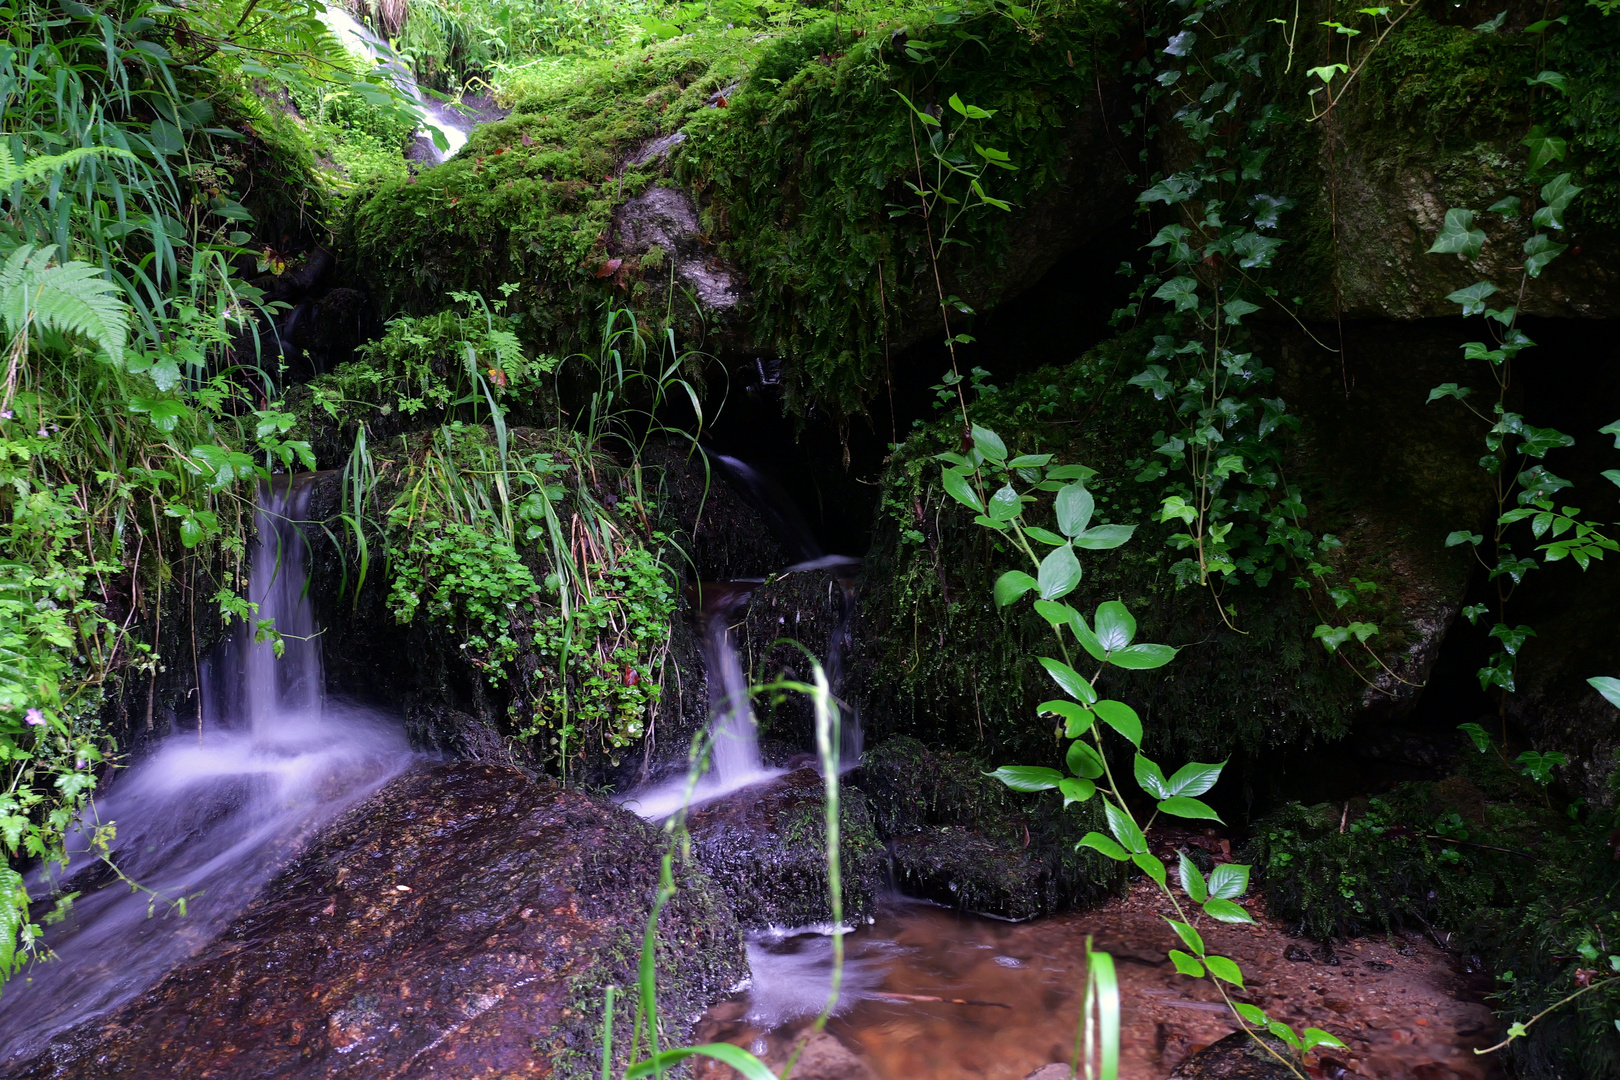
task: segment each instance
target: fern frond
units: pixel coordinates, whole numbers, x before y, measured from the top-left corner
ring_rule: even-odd
[[[50,265],[56,250],[54,244],[39,248],[25,244],[14,251],[0,270],[0,318],[10,338],[25,332],[30,325],[90,338],[116,362],[121,362],[128,333],[129,309],[119,296],[117,287],[103,276],[100,268],[74,259],[60,265]]]
[[[108,146],[80,147],[55,155],[37,155],[27,158],[20,163],[16,161],[7,145],[0,140],[0,187],[8,188],[18,182],[26,183],[46,176],[93,156],[118,156],[134,158],[134,154],[121,148]]]

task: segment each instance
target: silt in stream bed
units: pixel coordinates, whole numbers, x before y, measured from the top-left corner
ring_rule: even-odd
[[[1152,886],[1139,883],[1129,894],[1089,911],[1016,924],[977,918],[919,902],[897,900],[881,908],[872,923],[846,934],[845,992],[824,1036],[814,1039],[793,1071],[793,1080],[1020,1080],[1048,1063],[1070,1061],[1080,1005],[1086,937],[1114,956],[1121,980],[1123,1036],[1121,1076],[1133,1080],[1164,1078],[1187,1057],[1237,1028],[1209,982],[1177,975],[1167,957],[1172,935],[1161,917],[1169,907]],[[1254,901],[1255,926],[1200,925],[1211,950],[1235,958],[1244,969],[1246,989],[1233,994],[1296,1026],[1322,1026],[1349,1044],[1315,1075],[1390,1080],[1497,1080],[1496,1060],[1472,1052],[1497,1040],[1497,1024],[1468,978],[1455,971],[1450,958],[1426,942],[1399,936],[1340,944],[1332,954],[1312,941],[1292,936]],[[824,927],[801,933],[773,931],[751,938],[751,983],[746,991],[710,1010],[694,1034],[698,1041],[728,1041],[749,1048],[779,1070],[828,997],[831,950]],[[722,1065],[706,1064],[695,1072],[701,1080],[720,1080],[734,1075]]]

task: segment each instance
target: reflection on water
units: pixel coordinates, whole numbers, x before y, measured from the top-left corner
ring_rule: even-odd
[[[1122,1078],[1159,1080],[1189,1055],[1235,1030],[1230,1014],[1207,982],[1177,976],[1164,951],[1169,945],[1157,895],[1140,888],[1092,911],[1015,924],[964,916],[921,902],[893,900],[870,923],[847,934],[844,990],[825,1037],[812,1041],[792,1073],[796,1080],[1021,1080],[1044,1065],[1071,1060],[1080,1009],[1086,936],[1115,957],[1123,994]],[[1345,1067],[1368,1080],[1488,1080],[1494,1066],[1471,1051],[1491,1042],[1496,1027],[1488,1009],[1463,992],[1446,956],[1418,941],[1380,939],[1342,947],[1336,962],[1287,959],[1304,944],[1264,915],[1256,926],[1203,926],[1210,948],[1239,960],[1248,986],[1239,996],[1298,1026],[1319,1025],[1346,1039]],[[824,931],[756,933],[748,943],[752,980],[746,992],[710,1011],[695,1033],[699,1041],[727,1041],[749,1048],[779,1070],[804,1036],[829,995],[830,939]],[[731,1070],[707,1063],[695,1072],[703,1080],[728,1078]]]

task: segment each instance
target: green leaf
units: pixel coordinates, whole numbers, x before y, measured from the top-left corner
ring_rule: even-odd
[[[983,514],[984,508],[979,497],[959,468],[942,469],[942,483],[947,493],[960,503]]]
[[[972,425],[971,434],[974,445],[984,457],[998,464],[1005,463],[1007,456],[1007,450],[1001,438],[994,432],[978,425]]]
[[[1069,543],[1068,539],[1041,527],[1027,526],[1024,531],[1027,536],[1047,545],[1057,546]]]
[[[1560,175],[1541,188],[1540,196],[1544,204],[1533,214],[1532,223],[1536,228],[1549,227],[1560,230],[1564,228],[1563,215],[1575,198],[1583,189],[1573,184],[1569,172]]]
[[[1145,837],[1131,816],[1111,802],[1105,802],[1105,811],[1110,830],[1118,841],[1132,854],[1146,853],[1148,849]]]
[[[1015,602],[1026,593],[1039,587],[1036,580],[1026,573],[1019,571],[1008,571],[998,578],[993,588],[994,600],[998,607],[1005,607]]]
[[[1104,699],[1091,702],[1091,708],[1098,717],[1135,746],[1139,746],[1142,738],[1142,725],[1137,713],[1125,703],[1113,700]]]
[[[1197,799],[1184,796],[1174,796],[1158,802],[1158,809],[1162,812],[1178,817],[1194,819],[1205,819],[1221,821],[1218,815],[1206,804]]]
[[[1173,949],[1169,951],[1169,956],[1179,974],[1197,978],[1203,977],[1205,973],[1203,965],[1194,957],[1179,950]]]
[[[1018,517],[1022,510],[1022,500],[1014,488],[1009,483],[998,489],[991,497],[986,514],[993,520],[1000,522],[1008,522]]]
[[[1568,246],[1556,243],[1546,233],[1537,233],[1525,242],[1523,249],[1526,257],[1524,267],[1531,278],[1538,277],[1546,266],[1565,251]]]
[[[1076,850],[1083,848],[1090,848],[1115,861],[1126,861],[1129,857],[1129,853],[1115,841],[1097,832],[1093,831],[1085,835],[1076,845]]]
[[[1076,613],[1072,622],[1071,627],[1081,645],[1092,658],[1099,661],[1105,660],[1107,654],[1092,628],[1086,622],[1083,616]]]
[[[1064,778],[1059,782],[1058,789],[1063,796],[1065,810],[1074,803],[1087,801],[1096,793],[1096,787],[1090,778]]]
[[[1195,929],[1189,924],[1166,917],[1165,920],[1172,928],[1185,945],[1197,956],[1206,956],[1207,950],[1201,937]]]
[[[1154,293],[1155,298],[1172,302],[1177,312],[1194,310],[1198,307],[1197,280],[1188,276],[1180,276],[1162,284]]]
[[[1319,1046],[1325,1046],[1342,1049],[1346,1048],[1346,1044],[1335,1036],[1321,1029],[1313,1027],[1306,1027],[1303,1032],[1301,1052],[1308,1053]]]
[[[1094,780],[1103,776],[1106,770],[1101,755],[1089,744],[1077,739],[1071,744],[1066,756],[1066,765],[1079,777]]]
[[[1447,299],[1462,306],[1464,316],[1472,316],[1482,313],[1485,309],[1485,299],[1495,294],[1499,291],[1495,285],[1486,281],[1480,281],[1469,287],[1455,291],[1448,295]]]
[[[1166,882],[1166,870],[1163,862],[1156,857],[1148,853],[1134,853],[1131,860],[1157,884],[1162,888]]]
[[[1282,246],[1283,241],[1277,238],[1269,237],[1253,232],[1247,232],[1235,240],[1232,245],[1234,253],[1238,255],[1240,266],[1249,269],[1270,267],[1278,249]]]
[[[1479,545],[1483,540],[1483,535],[1472,533],[1465,530],[1460,530],[1449,533],[1443,545],[1448,548],[1458,546],[1462,544]]]
[[[25,243],[11,252],[0,269],[0,321],[14,337],[31,327],[40,331],[53,330],[85,338],[95,343],[113,363],[122,366],[129,322],[129,308],[99,267],[77,260],[51,265],[58,249],[53,245],[38,247]]]
[[[1280,1021],[1271,1021],[1268,1025],[1267,1030],[1276,1037],[1280,1039],[1296,1051],[1300,1049],[1301,1042],[1289,1026]]]
[[[1234,985],[1241,987],[1243,983],[1241,971],[1237,964],[1230,959],[1222,956],[1206,956],[1205,962],[1210,972],[1214,977]]]
[[[1210,790],[1218,780],[1226,762],[1212,764],[1191,762],[1179,769],[1169,780],[1167,794],[1173,795],[1199,796]]]
[[[1124,604],[1118,601],[1104,601],[1097,609],[1094,623],[1097,639],[1104,650],[1111,652],[1123,649],[1131,643],[1136,631],[1136,622]]]
[[[1123,649],[1108,654],[1108,662],[1120,668],[1132,670],[1147,670],[1159,668],[1167,664],[1175,657],[1177,650],[1167,645],[1142,643],[1128,646]]]
[[[1097,701],[1097,696],[1091,684],[1065,663],[1048,657],[1039,657],[1039,661],[1062,690],[1081,702],[1089,705]]]
[[[1454,253],[1471,259],[1478,256],[1486,239],[1485,232],[1474,228],[1474,211],[1463,209],[1449,209],[1446,214],[1444,223],[1428,253]]]
[[[154,425],[160,430],[166,433],[173,432],[180,421],[191,415],[191,410],[181,402],[171,398],[149,398],[136,396],[127,400],[130,413],[146,414]]]
[[[1562,93],[1567,93],[1567,78],[1557,71],[1545,70],[1532,78],[1526,78],[1526,84],[1532,87],[1542,85],[1550,86]]]
[[[1178,852],[1179,871],[1182,888],[1195,903],[1202,904],[1209,898],[1205,879],[1198,869],[1191,861],[1184,852]]]
[[[1501,214],[1505,216],[1516,216],[1520,214],[1522,209],[1522,200],[1517,196],[1506,196],[1490,206],[1487,211]]]
[[[1567,141],[1560,137],[1549,135],[1542,126],[1538,125],[1533,127],[1529,135],[1521,141],[1530,151],[1529,170],[1534,172],[1553,161],[1563,161],[1567,152]]]
[[[1055,699],[1041,702],[1037,708],[1038,715],[1058,715],[1065,719],[1065,737],[1076,738],[1090,728],[1095,718],[1090,711],[1073,701]]]
[[[1085,531],[1094,511],[1094,498],[1080,482],[1066,485],[1057,492],[1054,507],[1060,529],[1066,536],[1073,537]]]
[[[1073,591],[1081,577],[1081,567],[1071,547],[1066,546],[1055,548],[1040,563],[1038,581],[1041,598],[1045,600],[1057,600]]]
[[[1245,865],[1228,863],[1217,866],[1212,870],[1209,881],[1211,895],[1221,899],[1232,900],[1242,896],[1249,889],[1250,867]]]
[[[624,1075],[624,1080],[637,1080],[671,1071],[676,1064],[692,1056],[707,1056],[730,1067],[747,1080],[777,1080],[775,1074],[752,1054],[740,1047],[725,1042],[663,1051],[629,1068]]]
[[[1431,403],[1436,400],[1447,397],[1455,398],[1460,401],[1472,393],[1470,388],[1460,386],[1456,383],[1444,383],[1431,390],[1427,401]]]
[[[1620,680],[1613,677],[1594,677],[1586,680],[1612,705],[1620,709]]]
[[[1024,792],[1036,792],[1057,788],[1064,778],[1057,770],[1038,766],[1003,766],[985,775],[996,778],[1013,790]]]
[[[1075,622],[1078,618],[1078,612],[1066,603],[1037,599],[1034,603],[1034,610],[1055,630],[1065,628],[1073,629]]]
[[[1135,778],[1144,792],[1156,799],[1162,799],[1170,796],[1169,786],[1159,766],[1138,752],[1134,757],[1133,768]]]
[[[1471,722],[1457,725],[1458,729],[1468,735],[1478,752],[1485,753],[1491,749],[1492,744],[1490,736],[1480,724]]]
[[[1048,464],[1052,458],[1053,454],[1042,454],[1038,455],[1020,455],[1007,462],[1007,467],[1011,469],[1024,468],[1041,468]]]
[[[1234,1002],[1234,1007],[1242,1018],[1247,1023],[1259,1026],[1264,1026],[1269,1023],[1269,1019],[1262,1009],[1251,1004],[1240,1002]]]
[[[1088,529],[1074,536],[1073,542],[1076,547],[1091,550],[1109,550],[1120,546],[1129,541],[1134,533],[1136,525],[1100,525]]]
[[[1202,905],[1205,913],[1218,921],[1230,923],[1253,923],[1253,919],[1244,909],[1231,901],[1219,898],[1211,898]]]

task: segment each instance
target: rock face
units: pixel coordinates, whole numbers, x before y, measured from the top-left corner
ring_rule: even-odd
[[[56,1041],[41,1058],[8,1075],[33,1078],[363,1078],[580,1076],[600,1067],[601,1004],[605,985],[634,986],[640,942],[658,881],[663,844],[658,833],[625,811],[573,791],[532,782],[514,769],[454,762],[402,777],[350,813],[310,847],[222,936],[144,995],[97,1024]],[[689,866],[675,871],[680,889],[659,922],[660,1006],[677,1027],[743,973],[737,925],[703,873]]]
[[[819,773],[806,765],[770,782],[768,786],[748,788],[690,812],[687,822],[699,860],[720,883],[739,923],[749,927],[806,925],[831,919],[826,871],[823,780]],[[870,804],[860,791],[845,787],[840,797],[843,903],[846,921],[870,912],[881,881],[883,852],[873,830]]]

